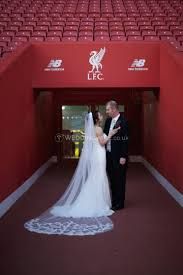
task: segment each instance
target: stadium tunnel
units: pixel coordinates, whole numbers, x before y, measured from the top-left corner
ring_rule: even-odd
[[[58,161],[79,156],[81,147],[75,148],[72,144],[68,144],[69,148],[59,142],[59,134],[70,129],[64,126],[64,113],[73,106],[79,117],[86,111],[97,108],[105,113],[104,106],[106,102],[111,99],[117,100],[122,110],[129,121],[130,127],[130,154],[132,159],[146,161],[156,169],[176,187],[182,193],[182,146],[180,146],[183,134],[181,117],[182,109],[181,103],[182,96],[181,92],[182,82],[182,57],[169,43],[146,42],[145,44],[140,42],[116,43],[78,43],[72,43],[28,43],[22,46],[1,62],[1,77],[0,82],[2,93],[1,107],[2,115],[0,119],[2,128],[7,129],[1,133],[1,146],[4,168],[1,175],[2,186],[1,201],[17,188],[27,178],[46,161],[52,156],[57,156]],[[98,72],[92,69],[90,59],[95,53],[99,53],[104,50],[101,62],[102,66]],[[8,165],[12,172],[8,175],[6,169]],[[76,118],[71,118],[72,122],[80,120]],[[66,114],[66,121],[70,116]],[[95,76],[100,73],[99,79]]]

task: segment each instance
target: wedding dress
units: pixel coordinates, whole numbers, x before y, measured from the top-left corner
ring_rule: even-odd
[[[29,220],[23,226],[30,231],[39,233],[65,235],[92,235],[105,232],[113,229],[113,222],[107,217],[111,215],[115,212],[109,208],[111,208],[111,201],[108,178],[106,172],[106,158],[105,147],[100,144],[96,135],[91,111],[85,118],[85,137],[82,152],[77,166],[73,176],[66,190],[59,200],[42,214],[36,218]],[[104,139],[106,136],[104,133]]]

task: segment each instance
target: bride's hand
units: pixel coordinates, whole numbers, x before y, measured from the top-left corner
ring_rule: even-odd
[[[122,127],[118,127],[118,128],[113,129],[109,131],[109,136],[110,138],[118,132],[118,130]]]

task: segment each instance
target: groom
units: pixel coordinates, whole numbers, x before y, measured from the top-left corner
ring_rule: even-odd
[[[119,131],[112,137],[107,144],[106,147],[107,171],[111,185],[112,197],[112,209],[115,211],[124,208],[125,194],[126,178],[126,174],[128,163],[128,124],[126,119],[119,112],[118,105],[116,101],[110,100],[112,101],[107,102],[106,107],[106,113],[108,117],[105,122],[104,131],[105,134],[108,135],[109,131],[114,128],[120,127]]]

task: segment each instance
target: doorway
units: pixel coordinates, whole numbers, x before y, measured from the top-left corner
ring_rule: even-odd
[[[84,138],[85,116],[89,111],[93,111],[98,110],[103,114],[103,122],[101,123],[101,127],[103,128],[106,118],[105,108],[105,104],[101,105],[90,104],[90,105],[85,104],[83,105],[60,105],[59,107],[61,119],[61,127],[60,127],[62,135],[61,136],[61,143],[59,155],[61,155],[61,159],[79,159],[82,150]],[[120,113],[124,113],[125,107],[124,105],[119,105],[119,109]]]
[[[56,154],[58,162],[69,160],[69,163],[74,162],[79,159],[83,142],[82,138],[84,134],[84,114],[91,110],[92,111],[97,110],[101,111],[104,116],[105,114],[105,106],[106,102],[112,99],[117,101],[120,106],[120,111],[124,113],[125,118],[128,120],[130,137],[129,144],[129,154],[132,155],[137,156],[142,154],[143,146],[143,140],[142,136],[143,130],[143,122],[142,118],[143,114],[143,104],[153,100],[152,94],[157,95],[159,94],[159,90],[152,88],[148,90],[144,88],[113,88],[73,89],[65,89],[53,89],[55,106],[55,122],[56,120],[54,139],[55,140],[54,147],[54,154]],[[78,144],[77,135],[80,135],[80,140]],[[66,138],[64,135],[61,134],[66,134]]]

